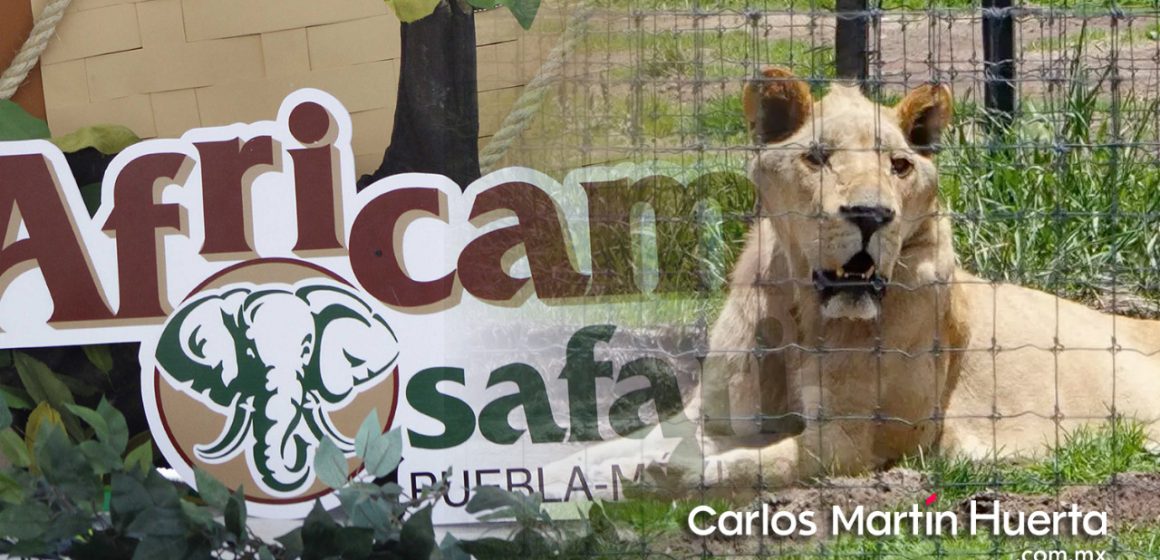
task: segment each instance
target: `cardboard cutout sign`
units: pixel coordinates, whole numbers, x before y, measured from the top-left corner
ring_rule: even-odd
[[[462,510],[474,486],[489,485],[542,494],[547,501],[618,497],[647,461],[665,456],[689,430],[680,417],[683,391],[697,373],[701,328],[693,311],[705,259],[692,258],[711,238],[722,209],[694,185],[610,169],[578,170],[561,182],[529,169],[512,168],[493,173],[462,189],[445,177],[417,174],[394,175],[356,193],[349,115],[335,98],[316,89],[289,94],[273,121],[191,130],[178,139],[149,140],[130,147],[114,159],[104,180],[100,210],[90,219],[61,152],[45,141],[0,143],[0,215],[6,234],[0,250],[0,347],[21,347],[140,341],[142,394],[155,440],[168,461],[192,484],[195,465],[233,487],[242,485],[255,516],[303,517],[317,498],[330,508],[338,502],[313,471],[314,450],[327,437],[349,454],[352,476],[361,476],[351,441],[363,419],[376,410],[384,431],[399,426],[406,446],[398,482],[414,493],[451,467],[453,489],[435,515],[438,522],[472,520]],[[617,438],[640,442],[640,462],[591,465],[583,453],[589,444]],[[657,247],[677,243],[690,255],[664,270],[657,263]],[[658,318],[643,313],[657,308],[670,310]],[[674,228],[704,228],[704,235]]]

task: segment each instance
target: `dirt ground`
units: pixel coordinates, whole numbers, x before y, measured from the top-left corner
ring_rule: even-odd
[[[1016,17],[1016,44],[1017,88],[1022,96],[1040,96],[1058,87],[1075,59],[1074,43],[1086,26],[1089,39],[1081,58],[1082,66],[1095,69],[1115,68],[1120,80],[1121,93],[1154,93],[1160,82],[1160,43],[1146,34],[1156,19],[1145,15],[1129,15],[1114,21],[1110,16],[1092,16],[1027,8]],[[982,100],[984,53],[981,12],[975,8],[926,12],[885,12],[872,25],[868,35],[871,75],[882,80],[889,91],[933,79],[951,83],[959,98]],[[621,11],[596,14],[589,24],[589,36],[620,33],[701,32],[707,49],[714,45],[714,33],[748,31],[761,41],[788,39],[813,48],[833,48],[836,18],[828,11],[791,13],[781,12],[759,13],[752,17],[732,12],[693,15],[666,13],[627,14]],[[649,58],[649,52],[592,53],[575,52],[568,66],[571,80],[598,80],[608,68],[629,66]],[[709,65],[736,64],[739,68],[747,65],[788,64],[790,60],[762,60],[761,54],[753,54],[750,60],[721,60],[704,53],[699,62]],[[687,87],[678,88],[678,96],[693,95],[687,75],[673,78]],[[680,53],[686,60],[692,55]]]

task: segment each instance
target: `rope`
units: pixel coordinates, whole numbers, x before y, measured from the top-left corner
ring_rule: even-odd
[[[564,60],[580,39],[592,12],[592,8],[582,7],[570,20],[560,42],[553,49],[533,79],[529,82],[509,113],[480,155],[480,167],[483,174],[491,172],[516,140],[528,127],[539,110],[551,86],[561,77],[564,67]]]
[[[72,0],[51,0],[46,6],[36,21],[27,39],[23,44],[8,68],[0,76],[0,100],[10,99],[24,82],[46,48],[66,10],[70,4]]]

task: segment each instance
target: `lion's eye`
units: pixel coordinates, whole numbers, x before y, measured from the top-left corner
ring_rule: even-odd
[[[899,177],[905,177],[910,174],[913,169],[913,164],[909,159],[901,157],[896,157],[891,159],[892,172]]]
[[[830,157],[830,151],[824,144],[814,143],[810,147],[802,156],[803,160],[815,167],[822,167],[828,165]]]

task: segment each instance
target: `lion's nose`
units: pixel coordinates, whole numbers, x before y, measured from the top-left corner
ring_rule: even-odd
[[[892,222],[895,216],[895,210],[884,206],[876,206],[856,205],[854,206],[840,206],[839,211],[841,216],[858,227],[862,235],[863,245],[867,244],[874,233],[886,225]]]

